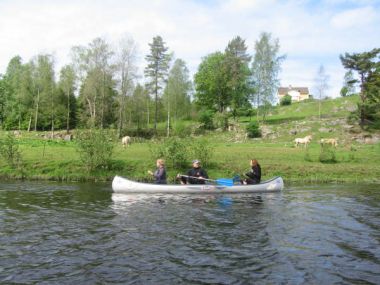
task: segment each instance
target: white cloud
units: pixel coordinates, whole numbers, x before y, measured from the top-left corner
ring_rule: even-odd
[[[376,17],[376,11],[371,7],[364,7],[362,8],[352,9],[339,13],[332,18],[331,21],[332,26],[339,29],[344,29],[357,28],[362,26],[366,26],[372,23]]]
[[[57,68],[69,62],[69,53],[72,46],[79,45],[86,45],[95,37],[104,36],[109,42],[117,42],[123,35],[128,34],[134,38],[140,49],[141,75],[144,67],[144,57],[149,51],[148,44],[155,35],[161,35],[169,48],[176,56],[186,61],[192,74],[195,72],[202,58],[211,52],[224,50],[229,40],[238,35],[244,38],[251,54],[254,54],[254,44],[261,32],[271,32],[273,37],[280,40],[281,54],[286,53],[288,58],[283,65],[281,80],[284,84],[311,86],[319,65],[324,64],[327,73],[332,72],[331,81],[336,90],[340,87],[344,72],[339,61],[339,54],[346,52],[360,52],[380,46],[380,19],[378,8],[370,1],[363,4],[351,2],[349,8],[342,8],[345,2],[341,0],[314,2],[314,7],[309,7],[311,1],[297,0],[290,1],[260,0],[196,1],[188,0],[184,1],[166,0],[159,1],[133,0],[125,1],[119,0],[99,1],[53,0],[49,1],[41,0],[28,1],[16,0],[1,0],[0,5],[0,73],[4,73],[9,60],[16,55],[20,55],[26,62],[39,53],[52,53],[56,55]]]

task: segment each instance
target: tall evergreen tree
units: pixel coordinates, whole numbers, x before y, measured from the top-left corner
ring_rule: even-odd
[[[224,67],[226,70],[228,80],[227,85],[231,94],[232,99],[231,106],[234,111],[239,107],[246,105],[250,92],[249,80],[250,72],[249,67],[249,63],[251,60],[251,56],[247,54],[247,47],[244,41],[239,35],[231,40],[225,50],[225,65]],[[233,112],[234,116],[237,112]]]
[[[360,101],[358,110],[359,110],[360,125],[363,126],[373,123],[374,119],[373,116],[376,116],[377,109],[372,106],[377,106],[380,99],[378,80],[379,80],[380,68],[380,48],[376,48],[368,52],[348,54],[340,55],[341,62],[346,69],[352,70],[358,73],[360,80]]]
[[[161,36],[157,36],[153,38],[153,42],[149,43],[150,49],[150,53],[145,58],[148,63],[144,71],[145,75],[149,80],[147,84],[148,89],[154,94],[155,108],[154,127],[155,131],[157,129],[158,115],[158,108],[159,102],[160,90],[163,89],[166,82],[171,58],[171,55],[167,53],[168,49],[165,44]]]

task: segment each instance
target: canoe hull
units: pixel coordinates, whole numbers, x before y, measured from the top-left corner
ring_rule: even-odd
[[[181,185],[169,184],[165,185],[144,183],[135,182],[119,176],[115,176],[112,183],[112,188],[113,192],[118,193],[187,193],[191,194],[210,193],[256,193],[277,192],[282,190],[284,186],[283,179],[280,177],[276,177],[270,180],[262,182],[263,183],[252,185],[235,185],[231,186],[215,185],[208,184],[204,185]]]

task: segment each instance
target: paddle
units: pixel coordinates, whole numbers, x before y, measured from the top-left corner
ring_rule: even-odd
[[[211,179],[201,178],[192,176],[184,175],[178,175],[182,177],[183,177],[196,179],[210,181],[215,182],[219,185],[228,186],[233,186],[234,184],[234,183],[233,179],[223,178],[215,179],[217,180]]]

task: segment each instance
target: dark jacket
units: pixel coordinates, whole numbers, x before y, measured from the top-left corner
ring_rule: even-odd
[[[257,166],[252,166],[251,170],[245,174],[248,178],[246,180],[247,184],[259,184],[261,180],[261,168],[259,164],[255,165]]]
[[[153,175],[155,179],[155,183],[158,184],[167,184],[166,177],[166,171],[164,167],[160,168],[157,168]]]
[[[202,177],[207,179],[208,177],[207,172],[203,169],[200,167],[198,168],[194,168],[190,169],[187,173],[187,176],[198,177]],[[187,179],[187,183],[192,184],[205,184],[206,182],[205,180],[192,178],[185,178]]]

